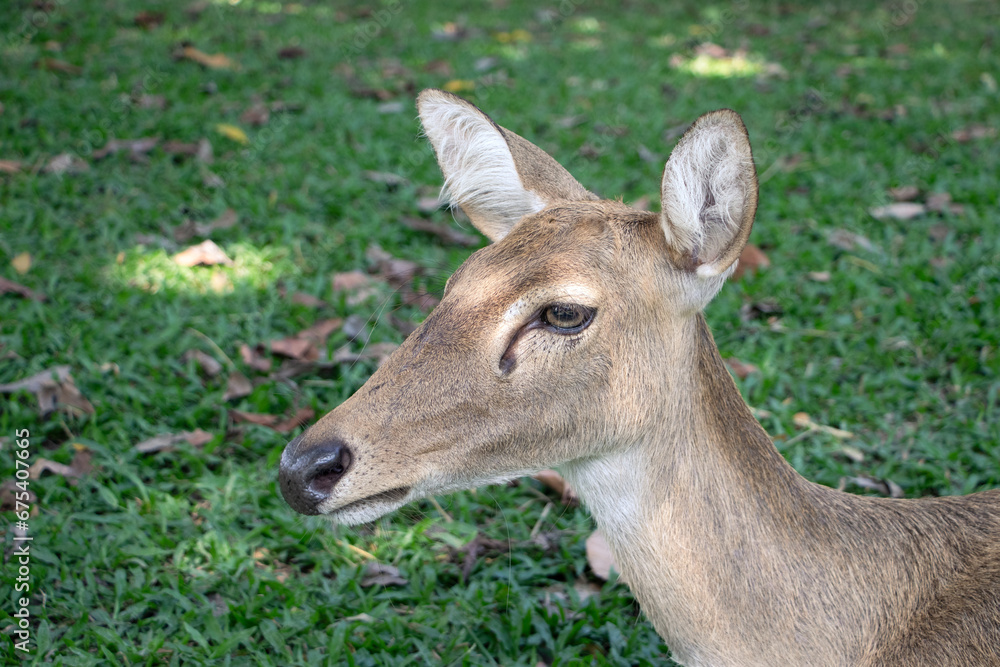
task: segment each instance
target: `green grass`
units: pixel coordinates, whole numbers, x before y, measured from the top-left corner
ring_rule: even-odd
[[[370,321],[373,341],[401,341],[389,315],[417,322],[423,314],[390,294],[355,306],[330,290],[331,273],[366,268],[370,243],[429,268],[424,284],[435,292],[469,252],[400,225],[401,216],[415,216],[420,186],[440,184],[438,169],[415,121],[414,93],[455,79],[476,82],[465,94],[503,124],[547,149],[590,189],[629,201],[658,194],[662,165],[674,140],[664,133],[718,106],[735,108],[747,121],[763,182],[753,241],[770,255],[771,269],[727,286],[707,312],[722,352],[761,367],[740,385],[750,405],[770,411],[763,423],[801,474],[831,487],[859,474],[892,479],[910,496],[964,493],[1000,485],[997,408],[1000,364],[1000,229],[996,8],[987,2],[805,5],[555,2],[541,15],[535,3],[393,2],[360,10],[353,3],[213,2],[194,20],[183,2],[146,2],[165,22],[147,31],[136,26],[132,2],[81,0],[7,6],[0,45],[0,159],[22,161],[22,173],[0,175],[0,275],[48,295],[45,303],[0,295],[0,384],[68,363],[79,388],[97,409],[93,416],[40,415],[30,394],[0,395],[0,480],[14,479],[14,429],[30,429],[32,455],[68,464],[79,449],[92,451],[94,471],[76,481],[49,473],[31,482],[39,513],[30,520],[32,651],[26,657],[4,642],[0,654],[32,664],[477,665],[667,664],[667,652],[622,585],[608,584],[583,601],[577,582],[592,582],[582,544],[593,526],[585,510],[547,506],[546,493],[533,481],[439,498],[452,523],[425,501],[364,528],[334,527],[293,513],[276,493],[276,463],[288,437],[262,427],[230,424],[226,408],[281,414],[306,405],[321,415],[355,391],[373,370],[372,361],[260,385],[246,398],[224,403],[225,377],[205,378],[181,354],[198,348],[259,379],[239,360],[238,347],[290,335],[324,317],[358,315]],[[182,268],[171,262],[171,229],[185,220],[211,221],[229,207],[240,215],[237,226],[211,234],[234,260],[233,266]],[[867,213],[900,184],[951,194],[965,211],[904,221],[877,221]],[[98,161],[91,154],[108,140],[145,137],[213,144],[211,166],[154,148],[144,164],[119,153]],[[210,444],[140,455],[133,445],[156,434],[198,428],[215,435]],[[407,585],[360,587],[365,560],[358,548],[401,570]],[[184,42],[238,60],[239,71],[210,70],[170,55]],[[0,626],[11,632],[17,595],[8,526]],[[799,439],[791,417],[799,411],[856,435],[846,443],[821,433]],[[463,582],[461,548],[478,534],[511,545],[481,556]],[[256,100],[297,105],[257,128],[240,121],[240,114]],[[90,165],[84,173],[54,175],[42,168],[61,153],[74,153]],[[702,40],[747,52],[743,60],[698,59],[695,48]],[[828,240],[835,229],[864,235],[874,247],[844,250]],[[403,110],[382,114],[377,101],[349,92],[363,86],[381,90]],[[365,170],[396,172],[409,182],[392,190],[362,176]],[[218,123],[238,124],[250,137],[246,147],[216,132]],[[767,300],[781,311],[741,320],[740,307]],[[331,305],[317,311],[287,298],[297,290],[325,299]],[[952,132],[977,124],[994,135],[958,142]],[[460,42],[433,38],[451,21],[467,28]],[[49,70],[45,57],[79,66],[78,74]],[[166,108],[139,108],[142,94],[164,96]],[[33,266],[20,276],[9,262],[25,251]],[[302,47],[302,58],[278,59],[279,48]],[[861,462],[844,455],[845,444],[863,452]],[[205,185],[210,172],[226,181],[222,188]],[[338,332],[328,341],[331,351],[348,341]],[[476,61],[495,58],[488,72],[476,71]],[[426,65],[441,59],[452,73]],[[829,271],[828,283],[806,277]]]

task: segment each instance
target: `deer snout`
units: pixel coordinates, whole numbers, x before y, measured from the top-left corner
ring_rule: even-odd
[[[279,483],[282,495],[288,504],[299,513],[310,515],[319,514],[318,505],[329,496],[334,487],[350,467],[352,460],[352,454],[346,443],[338,439],[318,442],[306,442],[301,435],[288,443],[282,455],[279,468]]]

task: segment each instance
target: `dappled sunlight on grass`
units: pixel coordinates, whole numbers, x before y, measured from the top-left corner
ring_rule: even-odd
[[[109,281],[122,286],[127,285],[153,294],[165,291],[198,294],[227,294],[242,286],[260,290],[271,288],[279,278],[286,277],[300,272],[292,260],[293,253],[289,248],[278,246],[257,247],[248,243],[242,242],[226,245],[226,251],[233,264],[185,267],[173,262],[172,255],[161,249],[138,245],[120,255],[105,271]]]

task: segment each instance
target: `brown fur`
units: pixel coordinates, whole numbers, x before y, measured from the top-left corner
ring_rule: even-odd
[[[414,498],[503,479],[560,464],[607,536],[625,580],[678,661],[692,665],[1000,665],[1000,489],[962,497],[911,500],[877,499],[846,494],[806,481],[780,456],[741,398],[718,353],[700,309],[721,285],[721,278],[697,274],[700,263],[713,262],[724,272],[747,239],[757,197],[752,164],[739,177],[754,184],[752,196],[744,187],[736,230],[716,229],[706,246],[721,249],[707,259],[688,246],[668,242],[672,221],[609,201],[596,201],[538,149],[503,130],[524,188],[544,194],[547,208],[508,227],[493,219],[482,223],[502,240],[475,253],[452,277],[440,305],[356,394],[291,444],[282,460],[282,491],[297,503],[294,462],[336,442],[350,450],[350,464],[315,509],[345,523],[368,520]],[[596,309],[592,324],[576,335],[553,333],[537,322],[546,305],[569,301]],[[732,111],[695,124],[690,145],[721,122],[730,141],[747,141],[739,118]],[[750,156],[748,143],[730,154]],[[667,176],[663,192],[677,192]]]

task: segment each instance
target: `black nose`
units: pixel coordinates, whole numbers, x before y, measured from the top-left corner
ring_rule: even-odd
[[[308,432],[289,443],[284,450],[279,467],[279,484],[283,497],[291,507],[302,514],[311,515],[319,514],[318,505],[327,498],[334,487],[350,466],[352,459],[350,450],[345,443],[337,439],[319,443],[308,442],[303,439]]]

